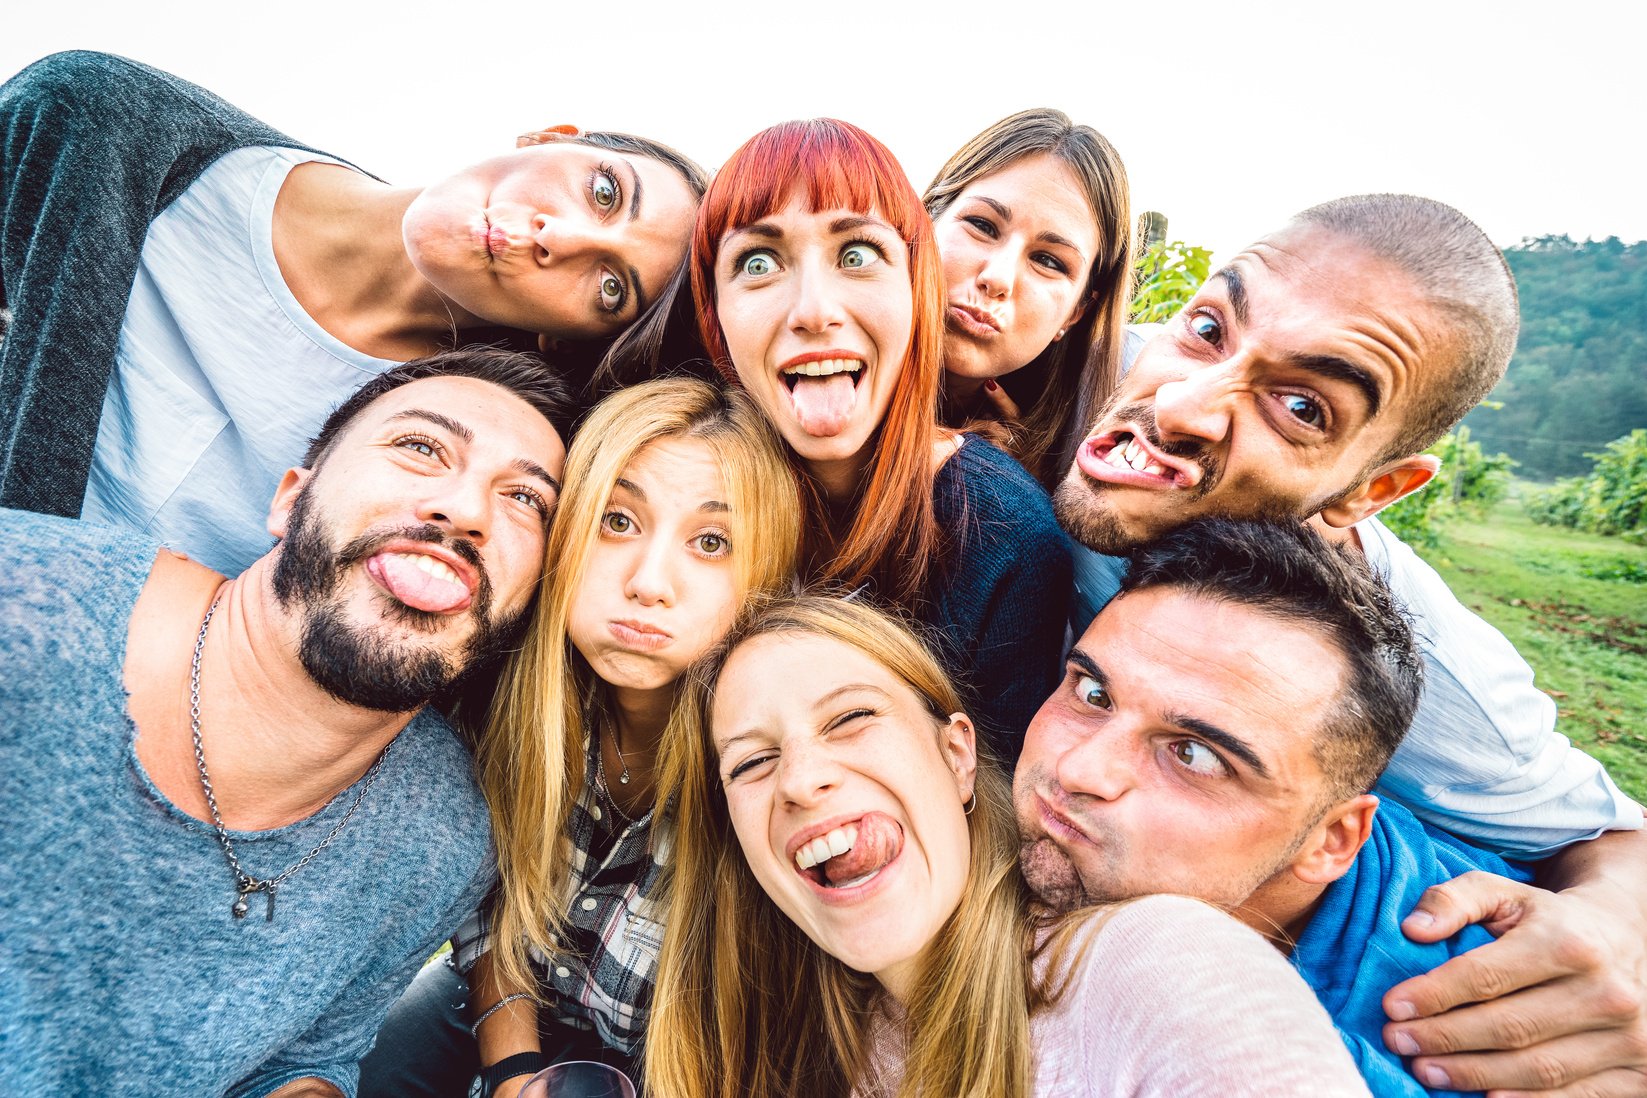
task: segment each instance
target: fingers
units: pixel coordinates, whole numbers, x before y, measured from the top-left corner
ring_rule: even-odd
[[[567,136],[574,137],[579,136],[581,131],[574,125],[562,124],[547,127],[520,135],[516,139],[516,147],[520,148],[553,142]]]
[[[1636,1098],[1647,1093],[1647,1072],[1637,1069],[1615,1069],[1567,1086],[1535,1091],[1512,1089],[1494,1089],[1488,1093],[1487,1098]]]
[[[1449,937],[1471,923],[1481,923],[1496,937],[1525,917],[1527,903],[1543,891],[1487,872],[1473,871],[1428,889],[1402,924],[1403,931],[1410,939],[1420,942],[1435,942]]]
[[[1436,1017],[1389,1023],[1382,1030],[1386,1046],[1404,1056],[1435,1055],[1484,1050],[1518,1050],[1584,1031],[1628,1026],[1637,1012],[1635,1000],[1621,984],[1600,997],[1589,993],[1589,987],[1574,978],[1533,987],[1501,1000],[1461,1007]]]
[[[982,388],[986,398],[997,414],[1003,419],[1018,419],[1021,413],[1019,407],[1007,393],[1005,389],[994,380],[990,379],[985,382]]]
[[[1415,1078],[1431,1089],[1466,1091],[1492,1091],[1495,1095],[1504,1090],[1555,1091],[1559,1093],[1640,1096],[1644,1079],[1639,1068],[1622,1067],[1632,1062],[1636,1052],[1627,1035],[1619,1031],[1601,1031],[1571,1035],[1526,1049],[1491,1053],[1467,1053],[1443,1057],[1414,1059],[1409,1067]]]
[[[1526,988],[1572,976],[1584,976],[1590,983],[1572,985],[1566,1002],[1555,1013],[1572,1016],[1601,1006],[1584,1007],[1585,1000],[1619,999],[1627,987],[1627,977],[1613,970],[1605,944],[1598,938],[1594,928],[1561,917],[1561,900],[1552,894],[1482,874],[1469,874],[1510,888],[1513,893],[1501,893],[1502,902],[1487,926],[1502,937],[1457,956],[1435,969],[1398,984],[1385,994],[1383,1004],[1387,1015],[1396,1022],[1427,1018],[1463,1005],[1486,1002]],[[1459,888],[1445,898],[1444,903],[1462,905],[1473,901]],[[1467,882],[1464,877],[1437,888],[1444,889]]]

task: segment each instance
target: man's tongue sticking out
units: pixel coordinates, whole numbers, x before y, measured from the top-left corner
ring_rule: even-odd
[[[411,608],[432,613],[444,613],[464,609],[470,602],[470,592],[463,582],[432,574],[419,565],[411,554],[382,553],[370,559],[369,566],[383,586],[397,599]]]
[[[799,378],[791,391],[791,398],[799,424],[806,433],[815,437],[832,437],[845,429],[855,402],[855,384],[851,374],[844,372],[826,376]]]

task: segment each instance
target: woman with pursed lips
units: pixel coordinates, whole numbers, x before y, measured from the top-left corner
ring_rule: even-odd
[[[1044,485],[1054,486],[1065,474],[1088,421],[1102,405],[1119,376],[1132,290],[1133,230],[1127,176],[1120,156],[1103,136],[1054,109],[1025,110],[998,121],[967,142],[940,170],[924,196],[943,260],[946,301],[944,348],[944,417],[952,425],[980,418],[1002,418],[1014,423],[1009,449]]]
[[[785,589],[793,582],[801,510],[794,480],[770,427],[744,394],[697,380],[673,379],[634,385],[599,404],[582,427],[567,458],[567,481],[547,546],[548,567],[526,640],[506,667],[476,753],[479,774],[492,814],[501,880],[490,902],[455,938],[455,959],[470,983],[446,965],[429,965],[392,1012],[361,1072],[363,1095],[462,1095],[479,1069],[487,1097],[512,1098],[535,1071],[557,1060],[600,1059],[637,1074],[632,1062],[646,1029],[662,925],[660,882],[677,838],[658,778],[658,752],[677,734],[676,686],[687,665],[720,640],[747,599]]]
[[[864,595],[913,616],[934,636],[951,668],[966,682],[987,738],[998,755],[1012,760],[1026,725],[1055,682],[1072,579],[1069,543],[1054,519],[1045,492],[1010,457],[984,439],[941,428],[936,417],[943,342],[943,276],[928,217],[889,150],[848,122],[819,119],[779,124],[749,139],[718,172],[705,198],[693,235],[690,268],[700,338],[717,368],[748,391],[786,443],[809,505],[803,556],[809,578]]]
[[[1312,993],[1277,950],[1234,919],[1198,901],[1164,895],[1058,918],[1034,907],[1017,867],[1018,838],[1008,780],[976,752],[974,730],[941,666],[907,628],[861,603],[811,596],[764,605],[691,671],[683,700],[683,734],[670,740],[667,767],[678,809],[672,873],[693,887],[673,890],[646,1058],[648,1090],[678,1098],[791,1098],[802,1095],[1048,1098],[1367,1094],[1348,1051]]]
[[[557,127],[518,138],[519,146],[425,187],[394,187],[341,160],[304,147],[192,83],[122,58],[79,51],[54,55],[13,76],[0,90],[0,298],[15,314],[0,354],[0,504],[144,529],[231,576],[267,550],[263,505],[326,414],[373,374],[471,338],[600,341],[615,337],[644,313],[678,270],[704,179],[701,170],[668,147],[645,139]]]

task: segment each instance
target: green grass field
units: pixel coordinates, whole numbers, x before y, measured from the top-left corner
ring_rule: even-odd
[[[1511,496],[1480,518],[1458,518],[1444,527],[1439,549],[1420,550],[1462,601],[1503,632],[1535,670],[1537,684],[1558,701],[1558,730],[1603,762],[1619,785],[1636,800],[1647,802],[1647,548],[1623,540],[1531,523],[1517,500],[1525,485],[1517,482]]]

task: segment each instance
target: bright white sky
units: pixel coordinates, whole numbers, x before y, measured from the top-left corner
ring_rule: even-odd
[[[0,17],[0,76],[50,51],[78,46],[115,51],[192,78],[305,142],[352,160],[397,184],[423,184],[511,145],[517,132],[557,122],[634,131],[673,143],[711,169],[759,127],[788,118],[829,114],[861,124],[895,150],[919,190],[953,149],[990,122],[1021,107],[1052,105],[1109,136],[1128,164],[1136,208],[1166,211],[1171,235],[1230,254],[1298,209],[1341,194],[1384,189],[1422,193],[1459,205],[1503,245],[1544,233],[1647,239],[1647,147],[1639,122],[1647,6],[1635,0],[1274,2],[1003,0],[994,4],[835,0],[812,3],[638,0],[405,0],[401,3],[205,0],[36,0]]]

